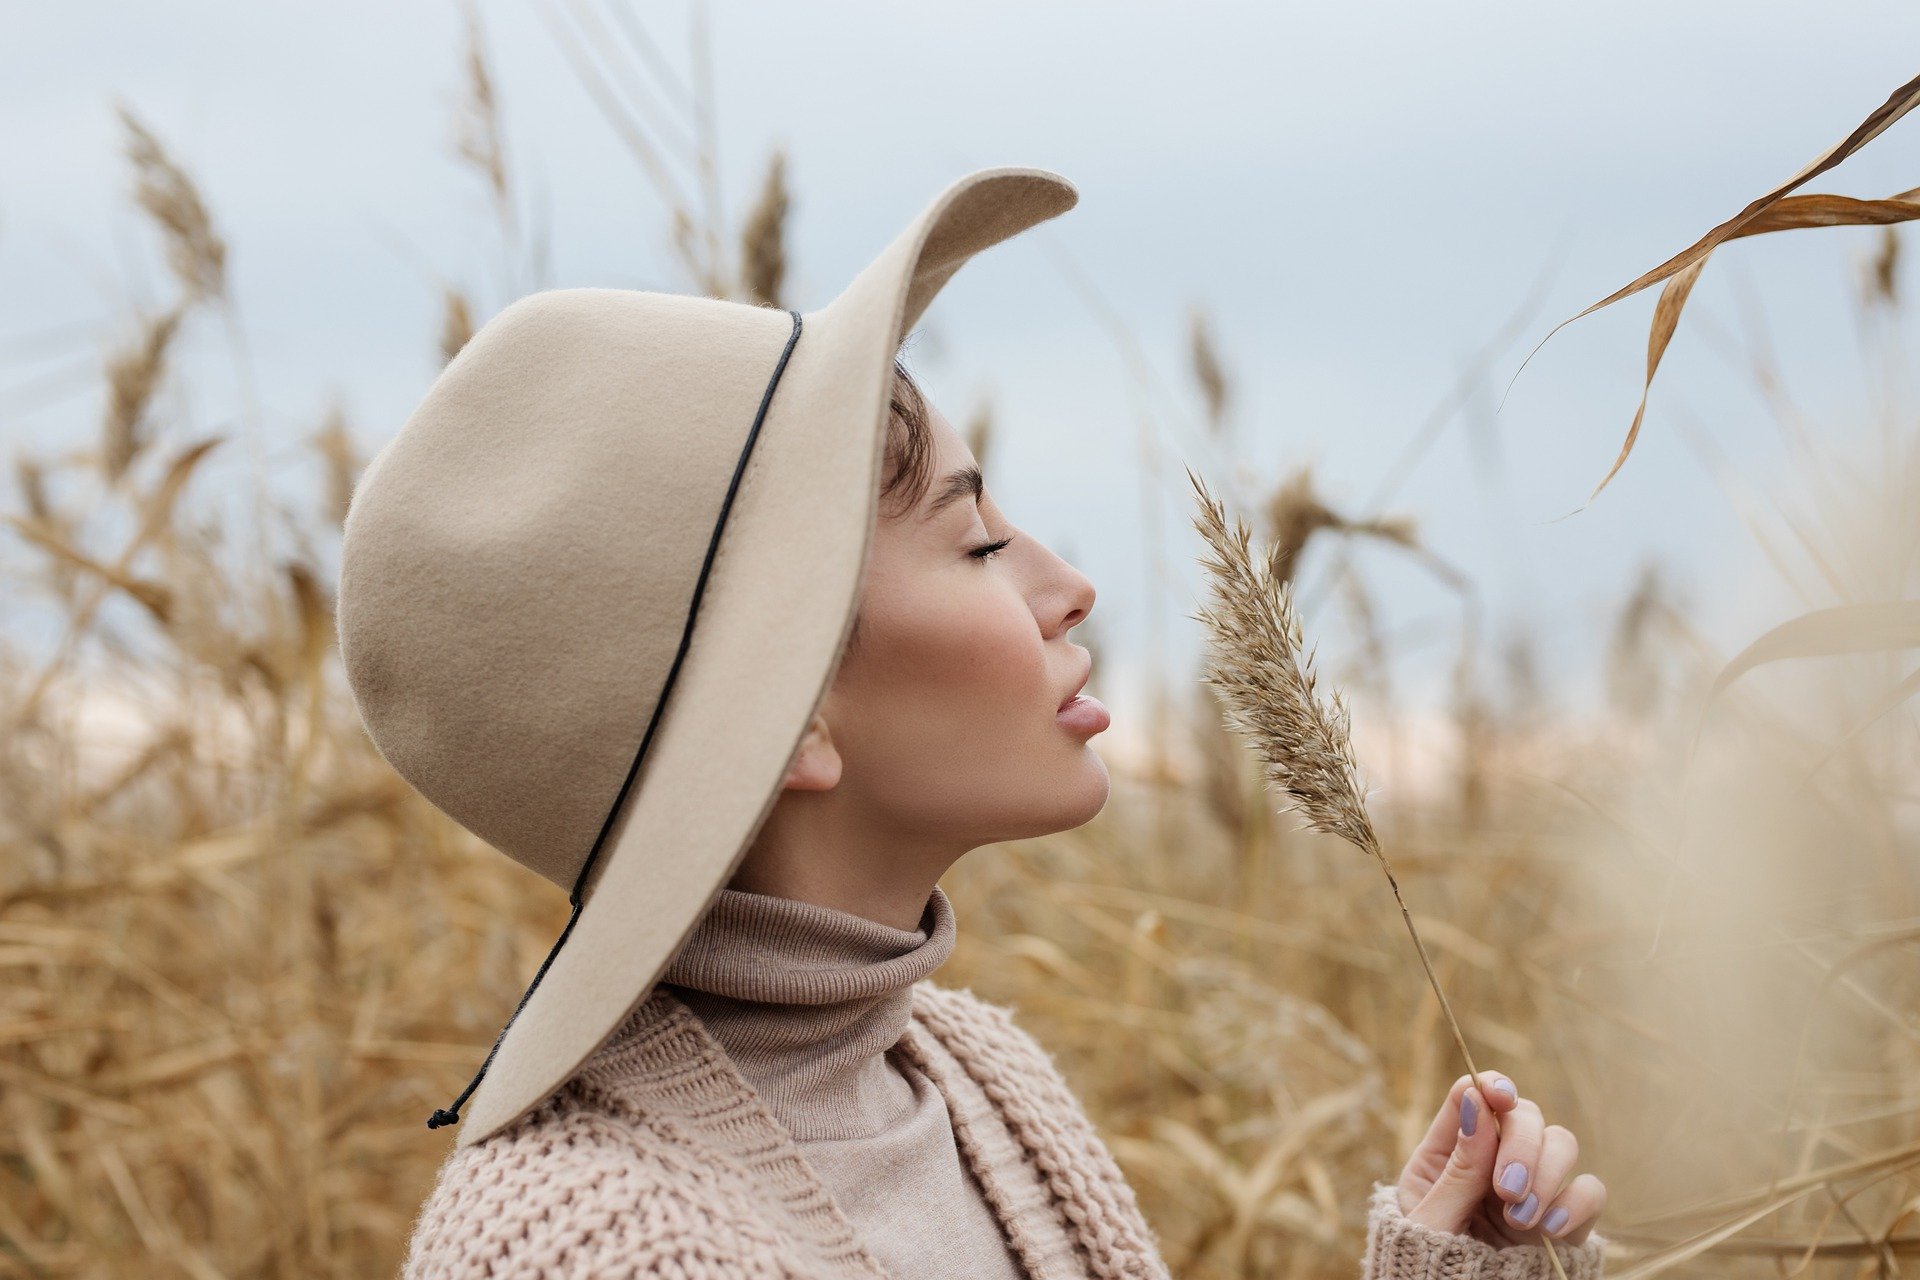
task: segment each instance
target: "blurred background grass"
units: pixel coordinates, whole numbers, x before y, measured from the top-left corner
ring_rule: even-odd
[[[0,641],[0,1275],[348,1276],[391,1272],[447,1142],[422,1120],[464,1082],[566,915],[564,900],[437,814],[385,768],[358,726],[332,648],[331,586],[339,520],[364,455],[343,409],[326,413],[302,439],[315,490],[294,507],[262,485],[259,414],[208,415],[180,353],[192,343],[230,353],[245,405],[261,402],[229,279],[229,227],[152,126],[124,105],[117,116],[130,188],[167,282],[91,363],[101,408],[91,437],[15,453]],[[1825,648],[1866,651],[1769,664],[1708,701],[1726,658],[1657,562],[1596,623],[1594,671],[1549,667],[1525,634],[1490,635],[1470,572],[1390,501],[1395,481],[1464,402],[1449,390],[1365,503],[1340,501],[1303,465],[1257,467],[1231,392],[1242,375],[1200,307],[1183,320],[1181,430],[1143,393],[1132,425],[1140,467],[1166,468],[1187,451],[1250,520],[1336,641],[1321,658],[1350,694],[1381,833],[1474,1051],[1581,1137],[1583,1166],[1607,1180],[1613,1276],[1899,1275],[1920,1242],[1916,860],[1912,639],[1867,644],[1843,617]],[[1076,632],[1103,671],[1121,643],[1143,643],[1159,685],[1099,744],[1114,773],[1110,806],[1086,828],[973,853],[948,875],[962,937],[940,980],[1010,1004],[1056,1056],[1115,1149],[1181,1277],[1340,1275],[1356,1270],[1368,1182],[1392,1178],[1460,1064],[1377,868],[1279,814],[1195,673],[1148,640],[1109,635],[1098,616]],[[1868,430],[1830,430],[1784,395],[1783,360],[1752,342],[1740,353],[1792,465],[1766,490],[1676,411],[1754,533],[1754,555],[1806,609],[1914,598],[1920,486],[1914,407],[1895,398]],[[716,223],[697,202],[670,206],[677,288],[791,306],[790,167],[776,149],[739,217]],[[477,25],[461,50],[456,153],[489,194],[510,280],[545,254],[520,216],[486,44]],[[1898,231],[1875,231],[1854,295],[1862,384],[1896,390],[1909,370]],[[1386,620],[1383,565],[1410,567],[1459,603],[1436,622]],[[495,304],[448,282],[430,344],[448,359]],[[1455,654],[1437,697],[1396,687],[1397,656],[1413,645]],[[1200,551],[1190,529],[1142,517],[1149,557],[1179,563]],[[992,482],[998,419],[986,402],[964,418]],[[240,496],[209,483],[208,465],[238,452],[255,468]],[[1553,695],[1576,678],[1603,692],[1580,706]],[[1529,298],[1486,352],[1539,318]],[[1168,628],[1189,604],[1169,589],[1154,602]],[[1138,342],[1116,321],[1123,362]]]

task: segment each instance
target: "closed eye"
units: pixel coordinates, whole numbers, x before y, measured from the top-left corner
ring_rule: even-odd
[[[968,553],[974,557],[983,561],[989,560],[1014,540],[1013,535],[973,549]]]

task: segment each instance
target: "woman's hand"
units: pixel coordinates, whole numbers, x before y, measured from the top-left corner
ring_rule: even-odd
[[[1538,1104],[1519,1096],[1511,1080],[1496,1071],[1482,1071],[1476,1081],[1464,1074],[1457,1080],[1398,1179],[1398,1194],[1403,1216],[1438,1229],[1471,1236],[1496,1247],[1539,1243],[1543,1234],[1575,1245],[1585,1241],[1606,1202],[1604,1183],[1592,1173],[1572,1174],[1579,1147],[1570,1129],[1545,1124]]]

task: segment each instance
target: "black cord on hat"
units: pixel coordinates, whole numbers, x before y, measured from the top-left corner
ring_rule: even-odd
[[[490,1049],[479,1070],[449,1108],[435,1110],[426,1122],[429,1130],[458,1123],[459,1112],[484,1077],[514,1021],[518,1017],[572,931],[583,906],[582,890],[650,744],[689,645],[699,605],[728,514],[776,387],[801,332],[802,313],[788,309],[794,326],[768,383],[738,459],[718,516],[695,587],[678,649],[667,674],[636,755],[568,895],[572,908],[567,922]]]

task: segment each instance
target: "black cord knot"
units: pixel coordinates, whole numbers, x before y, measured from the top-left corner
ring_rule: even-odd
[[[456,1111],[444,1109],[436,1109],[427,1121],[427,1126],[430,1130],[458,1123],[460,1118]]]

